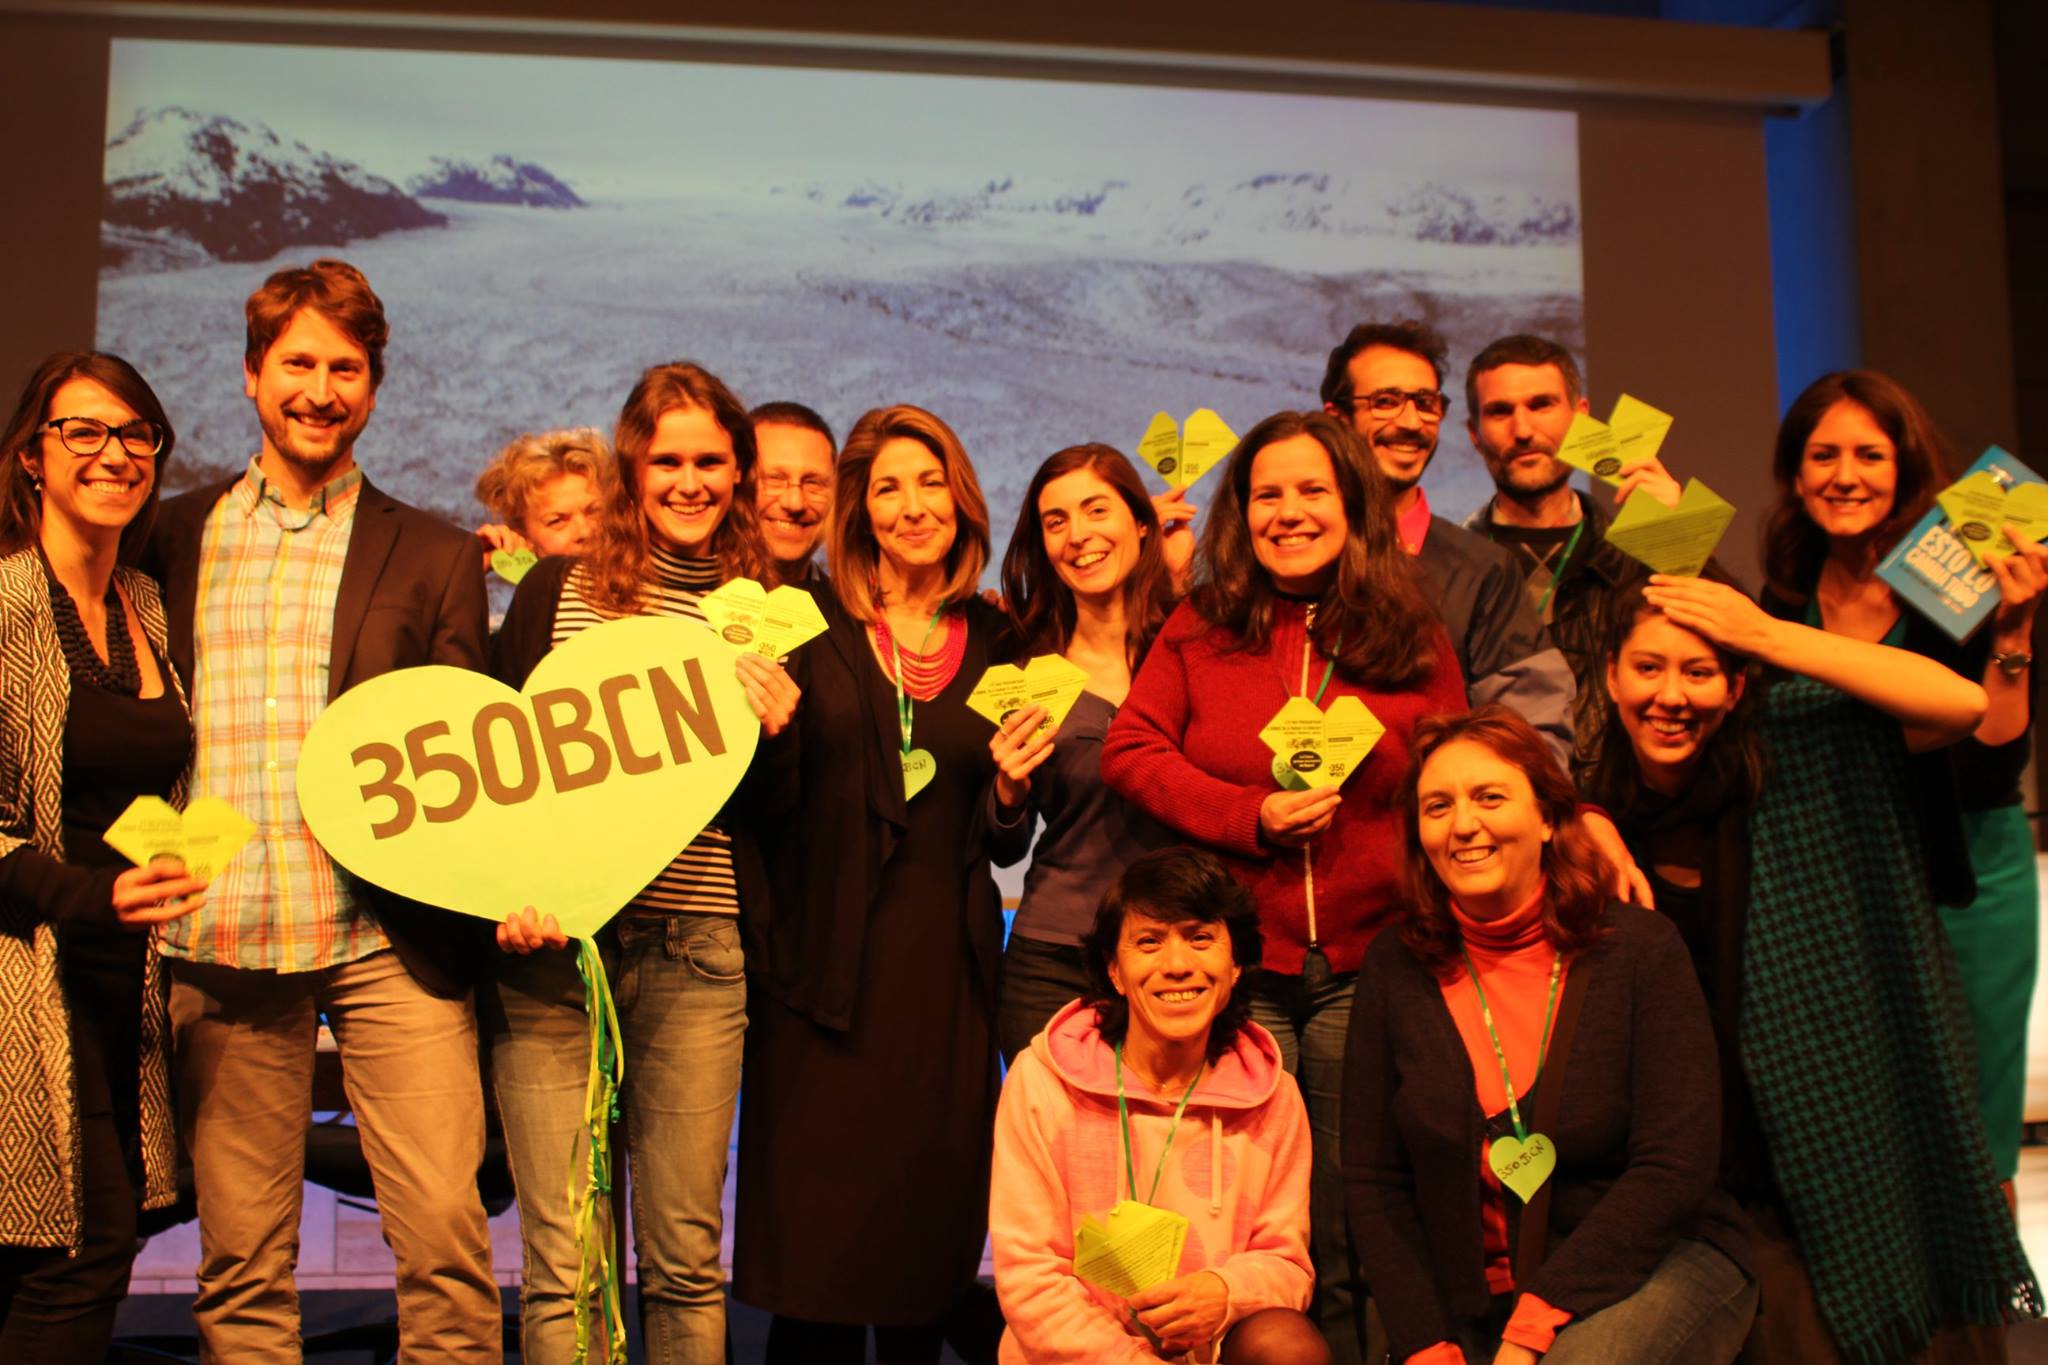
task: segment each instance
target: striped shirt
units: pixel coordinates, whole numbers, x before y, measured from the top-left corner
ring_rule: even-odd
[[[684,913],[739,915],[740,905],[730,837],[721,820],[714,820],[625,908],[629,912],[660,915]],[[653,546],[648,563],[649,581],[643,585],[642,614],[681,617],[708,625],[698,600],[723,582],[716,559],[683,557]],[[579,565],[566,576],[555,616],[551,645],[558,646],[574,634],[609,619],[583,596],[584,569]]]
[[[252,841],[216,878],[199,913],[158,926],[158,941],[166,955],[248,969],[310,971],[352,962],[389,945],[379,925],[308,829],[297,802],[295,779],[299,747],[328,700],[334,611],[362,484],[361,470],[353,468],[317,490],[308,509],[290,508],[253,458],[249,471],[213,507],[201,535],[194,631],[193,717],[197,748],[190,796],[221,797],[258,826]]]

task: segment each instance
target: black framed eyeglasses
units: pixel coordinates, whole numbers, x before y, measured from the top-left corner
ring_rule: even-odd
[[[132,458],[148,459],[158,455],[165,442],[165,429],[158,424],[141,418],[116,428],[96,419],[77,417],[52,419],[44,426],[56,429],[65,448],[75,455],[87,457],[101,454],[110,439],[117,438],[124,452]]]
[[[1419,415],[1426,418],[1441,418],[1447,410],[1448,396],[1440,390],[1405,390],[1385,387],[1351,399],[1350,404],[1354,410],[1364,408],[1377,417],[1392,417],[1398,415],[1408,404],[1413,403]]]

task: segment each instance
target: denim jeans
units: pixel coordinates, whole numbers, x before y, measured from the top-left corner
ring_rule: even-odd
[[[1276,1036],[1285,1068],[1297,1078],[1308,1113],[1312,1143],[1311,1196],[1311,1254],[1317,1281],[1310,1316],[1331,1347],[1333,1365],[1358,1365],[1361,1361],[1378,1362],[1385,1350],[1367,1321],[1367,1307],[1351,1245],[1345,1211],[1339,1132],[1344,1061],[1355,974],[1333,974],[1320,951],[1312,949],[1300,977],[1262,970],[1248,976],[1252,989],[1251,1017]]]
[[[1708,1243],[1689,1239],[1678,1242],[1643,1285],[1625,1299],[1564,1326],[1543,1358],[1545,1365],[1602,1365],[1614,1361],[1653,1362],[1657,1365],[1729,1365],[1740,1352],[1757,1307],[1758,1287],[1732,1261]],[[1492,1361],[1514,1295],[1502,1295],[1486,1321],[1460,1323],[1460,1344],[1469,1361]]]
[[[1089,990],[1089,979],[1081,947],[1026,938],[1013,933],[1001,961],[997,1013],[998,1040],[1005,1066],[1009,1066],[1060,1009]]]
[[[720,1251],[723,1191],[746,1023],[744,968],[737,921],[728,916],[683,914],[661,918],[621,917],[616,926],[618,948],[604,955],[622,1032],[624,1065],[621,1100],[629,1153],[635,1253],[647,1360],[655,1365],[723,1365],[725,1324]],[[588,1071],[588,1020],[573,951],[502,957],[485,1006],[495,1084],[519,1203],[525,1253],[521,1338],[524,1359],[544,1365],[571,1360],[575,1341],[573,1294],[579,1259],[570,1193],[572,1170],[579,1190],[588,1154],[582,1118]]]

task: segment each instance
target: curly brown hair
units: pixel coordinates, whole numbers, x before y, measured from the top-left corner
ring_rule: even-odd
[[[1450,894],[1422,848],[1420,840],[1418,786],[1425,765],[1434,754],[1454,741],[1478,742],[1525,775],[1552,833],[1541,858],[1546,882],[1542,918],[1545,937],[1558,950],[1569,954],[1597,938],[1601,915],[1609,899],[1607,866],[1582,824],[1577,793],[1538,732],[1518,714],[1497,702],[1463,713],[1429,717],[1417,723],[1411,742],[1412,757],[1403,791],[1402,819],[1406,837],[1406,880],[1412,907],[1399,929],[1403,943],[1418,960],[1441,976],[1453,976],[1459,964],[1462,938],[1452,911]]]

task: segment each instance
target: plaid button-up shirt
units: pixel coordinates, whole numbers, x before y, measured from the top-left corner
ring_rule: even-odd
[[[253,840],[211,885],[202,911],[159,927],[160,948],[167,955],[249,969],[306,972],[354,961],[389,945],[387,939],[344,875],[309,832],[297,801],[295,781],[299,747],[328,699],[334,609],[363,481],[356,467],[321,487],[307,509],[290,509],[253,459],[248,473],[224,495],[207,518],[201,540],[195,618],[192,705],[197,751],[190,796],[222,797],[258,826]]]

